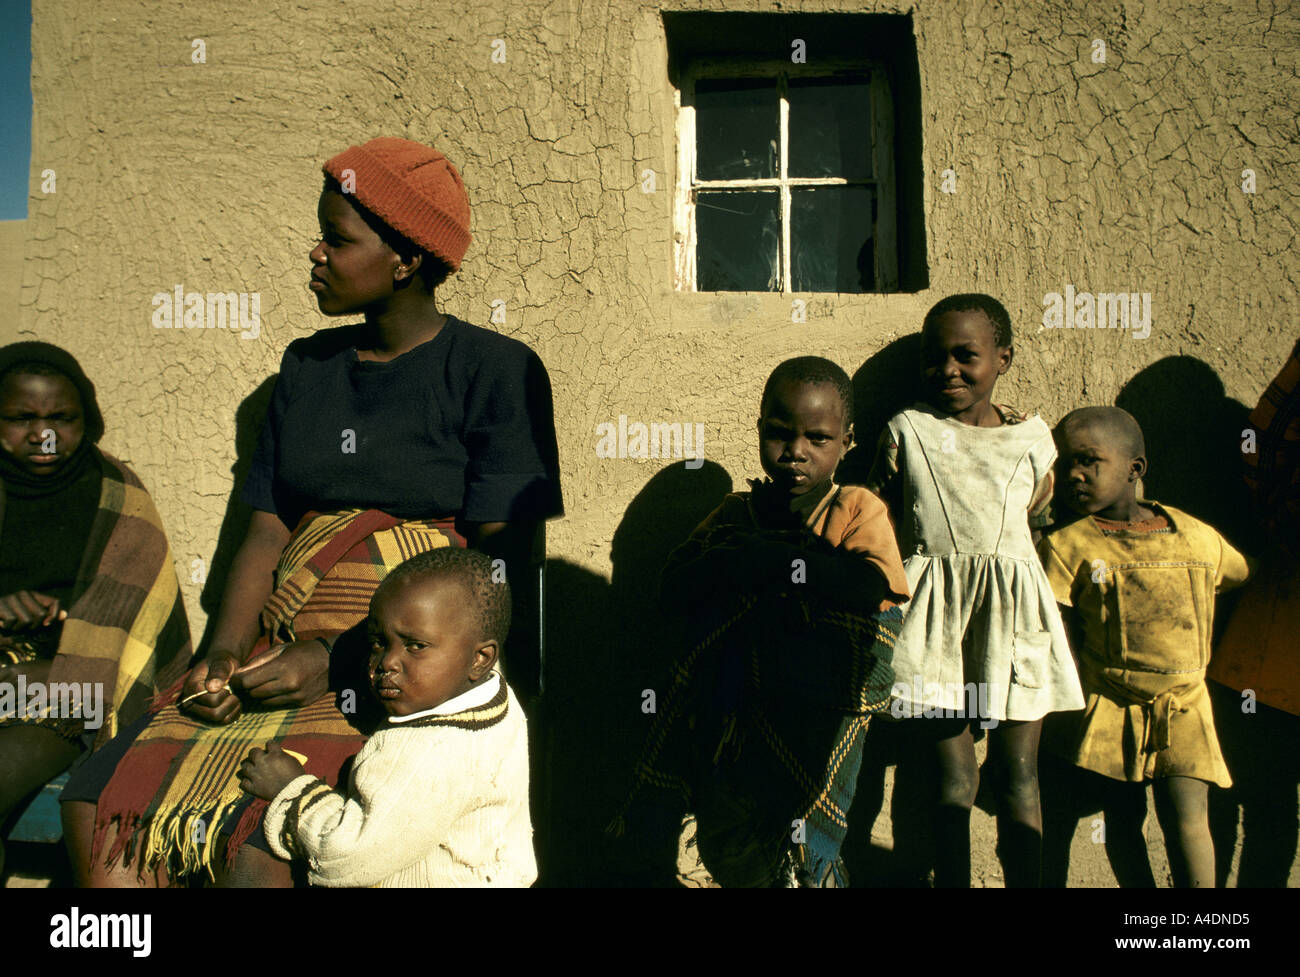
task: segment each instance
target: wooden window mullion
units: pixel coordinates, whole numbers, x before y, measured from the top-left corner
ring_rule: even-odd
[[[787,77],[783,72],[778,78],[779,118],[779,161],[778,176],[780,189],[781,250],[779,291],[788,295],[791,290],[791,198],[788,173],[789,139],[789,105],[787,95]]]
[[[678,289],[694,292],[698,290],[697,273],[695,199],[694,187],[695,183],[696,137],[694,99],[694,75],[688,75],[685,85],[674,95],[678,110],[677,141],[677,169],[674,193],[675,230],[674,235],[675,257],[675,284]],[[685,89],[688,95],[687,104],[682,105],[682,93]]]

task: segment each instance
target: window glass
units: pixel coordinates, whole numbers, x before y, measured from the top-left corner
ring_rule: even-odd
[[[778,173],[777,158],[779,139],[779,105],[775,79],[701,79],[695,85],[695,116],[697,152],[696,175],[701,180],[774,178]]]
[[[861,186],[791,188],[791,286],[795,292],[839,292],[848,293],[869,291],[875,288],[875,260],[873,235],[875,192],[873,188]]]
[[[788,84],[789,124],[788,176],[795,178],[840,177],[850,179],[871,178],[871,129],[869,77],[852,78],[791,78]]]
[[[699,191],[696,198],[697,256],[697,287],[703,291],[770,291],[777,289],[779,280],[780,202],[777,191]]]

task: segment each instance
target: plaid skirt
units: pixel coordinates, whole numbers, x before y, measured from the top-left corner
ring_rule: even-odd
[[[143,873],[163,865],[173,881],[211,873],[219,836],[228,836],[223,858],[231,865],[239,848],[259,828],[267,803],[242,792],[236,771],[250,750],[271,740],[306,757],[305,770],[334,786],[366,739],[367,690],[359,680],[340,688],[338,674],[360,678],[360,671],[339,672],[331,661],[331,694],[298,708],[247,709],[232,723],[218,726],[201,723],[178,710],[180,682],[160,698],[149,721],[122,756],[98,798],[93,856],[136,863]],[[352,510],[334,513],[308,513],[291,536],[276,572],[276,586],[261,614],[262,636],[250,653],[250,658],[276,644],[340,634],[366,620],[371,596],[388,571],[412,555],[445,546],[464,544],[451,519],[404,521],[375,510]],[[104,841],[115,824],[115,841],[105,854]],[[333,654],[338,658],[350,643],[339,641]]]

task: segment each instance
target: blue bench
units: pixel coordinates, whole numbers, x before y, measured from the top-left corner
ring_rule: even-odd
[[[17,842],[58,843],[62,841],[62,829],[59,796],[70,775],[64,773],[43,787],[39,793],[30,801],[9,833],[8,840]]]

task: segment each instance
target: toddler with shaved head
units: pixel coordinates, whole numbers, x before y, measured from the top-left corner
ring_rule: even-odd
[[[1210,653],[1215,593],[1244,583],[1249,573],[1245,558],[1213,528],[1180,510],[1137,497],[1137,485],[1147,470],[1143,433],[1133,416],[1116,407],[1086,407],[1068,414],[1054,430],[1058,451],[1058,501],[1078,518],[1041,540],[1038,551],[1071,631],[1087,705],[1061,745],[1071,763],[1091,773],[1087,780],[1104,809],[1107,853],[1121,886],[1154,886],[1142,829],[1146,814],[1145,783],[1151,781],[1176,887],[1214,886],[1214,861],[1207,812],[1209,784],[1231,785],[1216,734],[1204,676]]]
[[[445,547],[419,554],[393,568],[374,593],[367,622],[370,687],[388,718],[357,756],[346,789],[335,789],[305,771],[298,758],[274,744],[252,750],[239,771],[244,790],[271,801],[263,826],[272,850],[282,858],[305,863],[310,884],[331,887],[527,887],[537,879],[529,807],[529,777],[526,723],[518,702],[496,665],[511,619],[509,584],[495,576],[490,558],[473,550]]]

